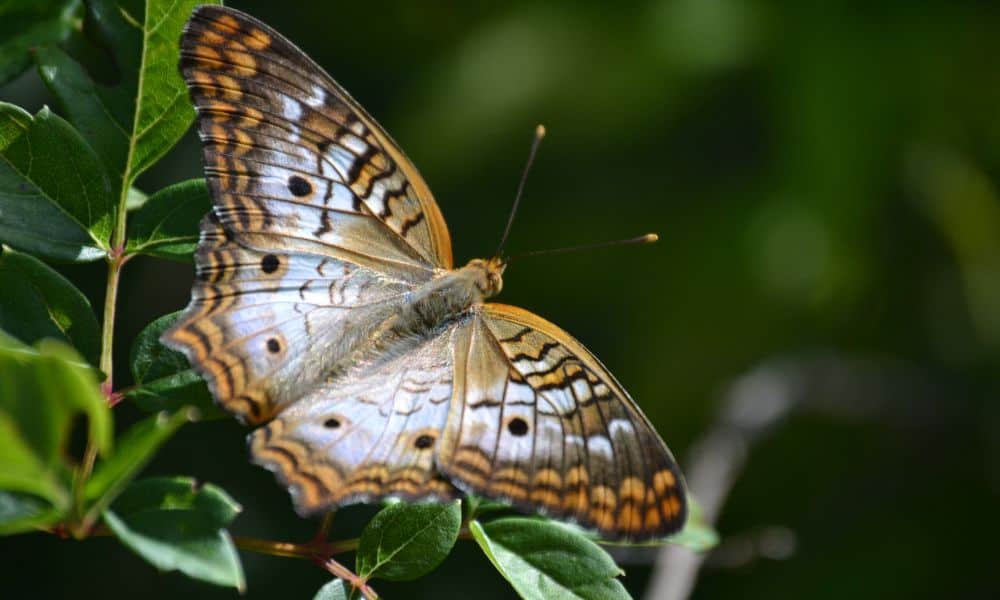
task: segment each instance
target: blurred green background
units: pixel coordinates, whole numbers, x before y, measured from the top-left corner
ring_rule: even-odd
[[[722,544],[706,559],[692,596],[697,598],[996,597],[1000,484],[1000,8],[993,2],[742,2],[735,0],[448,2],[232,1],[228,5],[251,12],[291,38],[331,73],[394,135],[428,180],[451,228],[457,262],[492,253],[500,235],[536,122],[548,128],[509,246],[511,252],[660,233],[658,245],[518,260],[508,268],[502,299],[553,319],[588,345],[628,388],[686,468],[715,451],[711,440],[735,439],[736,478],[717,518]],[[232,597],[235,593],[156,571],[112,540],[64,541],[40,534],[0,540],[3,597],[91,595],[112,598]],[[304,541],[316,525],[293,516],[287,495],[268,473],[247,463],[243,428],[227,420],[188,426],[168,444],[147,473],[186,474],[219,484],[244,505],[235,534]],[[117,335],[116,382],[128,383],[127,349],[146,322],[187,304],[193,268],[140,257],[125,270]],[[418,582],[375,586],[388,598],[511,597],[513,592],[469,541],[461,545],[438,571]],[[243,553],[251,598],[309,598],[328,577],[308,562]],[[197,138],[192,133],[138,183],[146,192],[202,173]],[[52,100],[31,70],[0,90],[0,98],[34,111]],[[648,593],[655,552],[620,553],[632,594]],[[100,307],[105,273],[103,264],[59,267]],[[338,518],[344,536],[369,513],[354,508]],[[120,429],[141,415],[127,404],[115,410]]]

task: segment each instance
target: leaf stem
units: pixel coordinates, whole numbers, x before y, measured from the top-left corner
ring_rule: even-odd
[[[375,590],[370,587],[365,579],[356,574],[349,569],[332,558],[325,559],[321,557],[317,556],[313,558],[315,563],[335,576],[346,581],[355,589],[359,591],[366,600],[378,600],[379,597]]]
[[[82,539],[88,536],[92,522],[88,522],[84,515],[84,490],[86,482],[88,481],[95,463],[97,454],[97,447],[92,440],[88,440],[83,460],[77,469],[73,482],[73,517],[70,521],[69,532],[75,539]]]
[[[127,259],[123,254],[121,245],[114,245],[108,255],[108,270],[102,327],[99,369],[105,374],[105,379],[101,386],[102,393],[109,406],[114,406],[118,401],[113,390],[113,338],[117,299],[121,270]],[[84,500],[83,496],[84,488],[92,473],[97,457],[97,448],[92,439],[88,439],[83,459],[76,470],[73,486],[73,509],[76,517],[71,522],[70,532],[77,538],[86,537],[93,523],[91,519],[87,519],[83,513]],[[124,215],[119,215],[119,221],[124,222]]]
[[[105,397],[110,400],[113,392],[113,338],[117,299],[121,270],[124,263],[120,250],[112,250],[108,259],[108,273],[102,327],[101,350],[99,367],[106,377],[102,387]]]

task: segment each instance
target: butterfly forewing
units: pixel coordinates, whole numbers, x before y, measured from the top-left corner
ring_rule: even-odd
[[[450,241],[444,220],[420,175],[388,136],[321,68],[281,35],[251,17],[222,7],[202,6],[191,16],[181,41],[181,69],[198,112],[207,174],[221,223],[239,236],[239,242],[266,248],[277,242],[296,250],[321,253],[342,252],[379,261],[394,261],[414,269],[452,266]]]
[[[195,10],[182,37],[181,68],[198,111],[207,178],[213,197],[213,214],[205,222],[196,260],[199,270],[191,304],[178,324],[164,336],[167,343],[187,354],[221,404],[249,423],[262,423],[325,377],[330,367],[356,350],[405,292],[432,278],[435,267],[450,266],[450,243],[442,217],[419,175],[378,126],[314,63],[276,32],[240,12],[206,5]]]
[[[612,539],[643,539],[661,537],[678,529],[686,517],[686,499],[680,472],[669,451],[621,386],[587,350],[562,330],[525,310],[489,303],[480,308],[469,331],[456,345],[456,401],[452,405],[438,459],[440,468],[465,489],[562,518],[569,518]]]

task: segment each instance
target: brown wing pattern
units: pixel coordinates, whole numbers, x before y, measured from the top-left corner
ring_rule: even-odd
[[[441,213],[417,170],[379,125],[329,76],[294,45],[272,29],[248,15],[224,7],[201,6],[192,14],[181,40],[181,68],[197,109],[207,174],[220,222],[245,244],[267,248],[282,242],[288,249],[334,255],[370,266],[390,262],[406,270],[452,266],[450,239]]]
[[[605,538],[639,540],[666,536],[682,527],[686,514],[686,497],[680,471],[670,452],[631,399],[597,359],[564,331],[525,310],[489,303],[481,308],[472,325],[456,341],[456,401],[452,405],[438,459],[440,468],[461,487],[475,493],[508,501],[521,507],[572,520],[601,533]]]
[[[237,244],[212,212],[203,221],[201,239],[195,256],[197,267],[191,302],[179,321],[163,335],[164,343],[186,354],[194,368],[204,377],[218,403],[245,422],[253,424],[264,422],[322,380],[330,364],[363,342],[370,331],[363,324],[373,327],[396,308],[412,286],[404,280],[393,280],[347,261],[307,254],[257,250]]]

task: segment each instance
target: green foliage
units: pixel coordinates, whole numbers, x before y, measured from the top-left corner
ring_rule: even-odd
[[[120,80],[113,86],[104,86],[95,82],[74,60],[57,48],[35,53],[39,72],[69,119],[100,152],[117,196],[123,188],[128,189],[136,177],[169,150],[187,129],[194,117],[184,84],[176,68],[178,57],[177,43],[183,25],[194,6],[218,2],[148,0],[143,14],[135,14],[112,0],[92,0],[88,5],[90,33],[112,49],[120,67]]]
[[[118,439],[116,451],[110,457],[98,463],[93,475],[84,488],[84,499],[93,506],[92,511],[103,512],[128,484],[133,480],[159,449],[184,423],[194,419],[193,411],[180,411],[171,415],[159,413],[135,425]]]
[[[112,440],[111,413],[98,391],[95,373],[71,348],[58,341],[42,340],[34,347],[29,347],[3,334],[0,338],[0,473],[0,490],[17,494],[5,496],[4,520],[0,524],[0,533],[7,534],[52,524],[67,516],[75,509],[73,490],[75,465],[65,451],[77,417],[85,417],[87,438],[96,450],[105,454],[110,451]]]
[[[67,279],[41,261],[29,255],[0,246],[0,277],[4,290],[0,297],[0,328],[25,343],[31,344],[45,337],[60,339],[75,346],[89,363],[97,365],[99,350],[99,326],[89,302]]]
[[[81,5],[81,0],[8,0],[0,5],[0,84],[5,83],[17,76],[29,66],[31,61],[29,50],[41,44],[57,43],[67,38],[71,32]]]
[[[623,573],[610,556],[596,544],[573,530],[558,524],[534,518],[520,517],[507,517],[484,523],[474,521],[470,523],[470,529],[476,541],[496,568],[510,583],[522,598],[544,600],[555,598],[604,599],[630,597],[616,577]]]
[[[210,210],[211,201],[208,189],[203,179],[182,182],[165,188],[148,198],[142,206],[129,221],[128,246],[129,253],[138,253],[181,261],[190,261],[198,238],[198,224],[203,216]]]
[[[201,417],[208,419],[226,416],[214,403],[206,384],[191,368],[186,358],[180,353],[166,347],[160,341],[161,334],[180,317],[180,311],[157,318],[140,332],[133,344],[130,356],[132,373],[136,386],[126,394],[146,411],[176,410],[184,406],[192,406],[198,409]]]
[[[0,145],[0,210],[5,215],[0,227],[0,240],[19,248],[47,258],[70,261],[96,260],[106,255],[115,216],[115,210],[110,184],[96,154],[79,133],[68,123],[44,107],[34,118],[21,109],[10,104],[0,103]]]
[[[245,586],[244,576],[236,549],[225,528],[242,509],[224,491],[210,484],[198,485],[191,478],[177,477],[173,478],[152,478],[139,481],[130,486],[104,514],[106,524],[123,543],[159,569],[166,571],[178,570],[191,577],[219,585],[235,587],[241,591]]]
[[[376,577],[389,580],[404,581],[419,578],[437,567],[450,552],[457,539],[461,525],[461,510],[459,501],[446,504],[391,504],[375,516],[362,533],[356,559],[357,573],[364,578]]]

